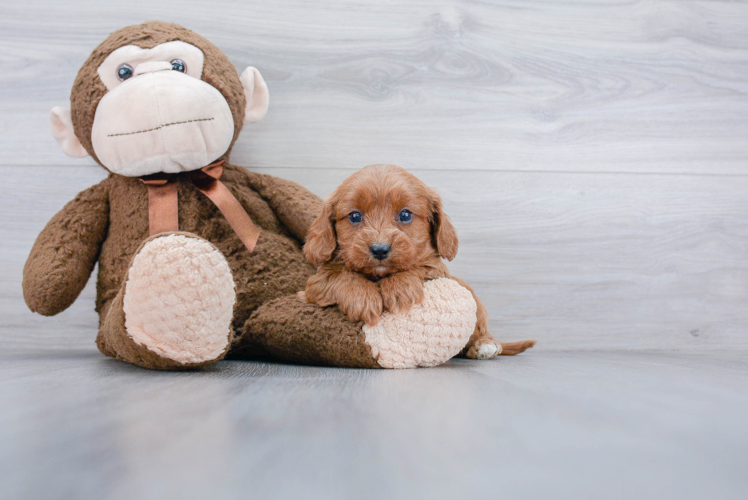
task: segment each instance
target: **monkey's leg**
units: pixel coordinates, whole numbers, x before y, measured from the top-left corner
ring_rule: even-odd
[[[188,233],[162,233],[146,240],[133,258],[127,277],[117,295],[103,314],[97,342],[102,353],[120,360],[147,368],[166,370],[192,368],[205,365],[223,358],[233,338],[231,327],[235,297],[233,277],[224,256],[210,242]]]
[[[460,352],[467,342],[475,327],[475,302],[468,291],[451,279],[436,279],[426,283],[424,289],[424,301],[402,314],[383,313],[376,326],[364,326],[362,322],[353,323],[335,306],[323,307],[303,301],[294,295],[272,300],[258,308],[246,322],[232,348],[230,357],[236,359],[253,357],[251,353],[261,350],[276,359],[290,362],[317,365],[368,368],[409,368],[421,366],[434,366],[445,362]]]
[[[270,301],[257,309],[246,322],[232,348],[228,357],[232,359],[242,359],[253,358],[257,352],[262,352],[275,359],[283,361],[303,364],[346,367],[379,368],[362,331],[363,322],[352,322],[336,306],[322,307],[304,302],[294,294]]]

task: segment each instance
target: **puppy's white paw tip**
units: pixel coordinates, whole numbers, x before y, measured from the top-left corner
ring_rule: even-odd
[[[480,346],[477,355],[477,359],[483,360],[492,358],[496,356],[500,353],[500,348],[496,345],[491,343],[487,343]]]

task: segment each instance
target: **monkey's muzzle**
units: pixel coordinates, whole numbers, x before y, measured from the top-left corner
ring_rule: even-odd
[[[234,121],[227,101],[217,89],[201,80],[176,71],[162,71],[154,63],[152,71],[143,71],[114,88],[102,98],[96,110],[92,132],[92,142],[96,155],[104,166],[114,173],[134,177],[159,173],[174,173],[196,170],[214,161],[228,150],[234,135]]]

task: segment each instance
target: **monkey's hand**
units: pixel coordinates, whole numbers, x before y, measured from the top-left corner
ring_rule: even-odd
[[[404,271],[383,278],[379,283],[383,304],[385,309],[393,313],[407,312],[414,305],[422,303],[424,299],[424,289],[423,278],[420,274]]]
[[[315,303],[321,306],[337,305],[352,321],[363,321],[368,325],[376,325],[383,310],[382,298],[376,284],[370,281],[360,274],[334,268],[323,265],[318,270],[317,274],[309,278],[305,292],[305,297],[308,303]]]
[[[28,307],[33,311],[47,316],[57,314],[70,306],[80,293],[88,280],[97,260],[102,243],[107,233],[109,214],[108,192],[104,181],[80,193],[49,221],[37,238],[24,267],[23,276],[23,293]]]

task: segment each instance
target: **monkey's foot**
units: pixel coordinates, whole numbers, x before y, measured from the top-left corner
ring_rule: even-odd
[[[137,343],[160,356],[184,365],[209,362],[223,357],[231,339],[231,324],[236,297],[232,273],[223,255],[209,242],[190,234],[176,233],[156,237],[145,243],[136,256],[128,273],[123,302],[126,332]]]
[[[372,354],[380,366],[387,368],[407,368],[435,366],[445,362],[459,353],[465,347],[475,328],[477,306],[472,294],[454,280],[443,278],[426,282],[424,286],[424,299],[421,304],[413,306],[407,313],[396,314],[385,312],[376,326],[364,326],[365,342],[370,346]]]

